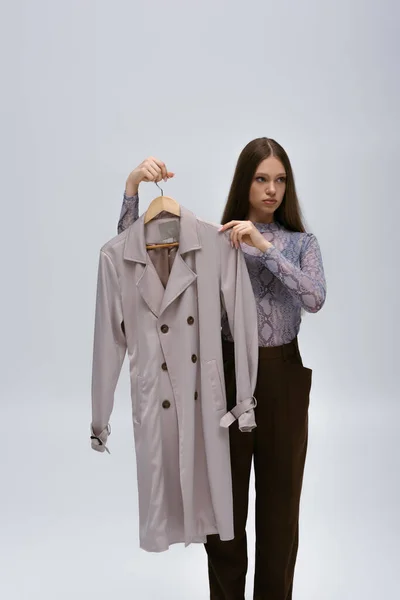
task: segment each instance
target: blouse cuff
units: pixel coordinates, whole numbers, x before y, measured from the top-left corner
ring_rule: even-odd
[[[138,199],[138,193],[134,194],[136,195],[131,196],[127,196],[125,190],[124,192],[124,196],[123,194],[124,200],[131,201]]]

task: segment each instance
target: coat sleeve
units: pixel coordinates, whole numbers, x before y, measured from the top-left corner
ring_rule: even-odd
[[[256,303],[247,267],[242,250],[231,247],[229,232],[220,232],[220,276],[221,298],[227,317],[231,334],[234,341],[236,384],[236,406],[222,417],[220,425],[227,428],[238,418],[239,429],[243,432],[247,432],[256,427],[254,409],[256,401],[253,395],[256,386],[258,365],[258,327]]]
[[[126,352],[126,342],[124,328],[121,297],[118,276],[114,265],[109,256],[101,249],[99,258],[98,271],[94,333],[92,372],[92,411],[91,434],[91,447],[99,452],[109,451],[105,444],[111,431],[109,421],[114,406],[114,394]]]

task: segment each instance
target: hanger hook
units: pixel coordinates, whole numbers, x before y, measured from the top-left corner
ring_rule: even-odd
[[[157,188],[158,186],[161,191],[161,195],[163,195],[163,191],[161,187],[159,186],[157,182],[154,183],[157,185]]]

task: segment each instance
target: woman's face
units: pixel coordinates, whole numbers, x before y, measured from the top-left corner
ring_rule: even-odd
[[[248,219],[254,222],[263,222],[268,223],[274,220],[274,213],[282,202],[286,188],[286,173],[283,165],[277,158],[270,156],[262,161],[258,166],[253,178],[250,189],[249,200],[249,208]]]

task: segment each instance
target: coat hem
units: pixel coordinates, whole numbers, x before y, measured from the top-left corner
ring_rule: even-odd
[[[192,538],[189,542],[181,539],[172,539],[163,546],[151,546],[140,543],[140,548],[146,552],[159,553],[163,552],[168,550],[170,546],[178,544],[184,544],[185,548],[192,544],[205,544],[207,541],[207,535],[213,535],[218,534],[218,530],[215,528],[211,528],[204,533]],[[227,538],[220,537],[221,541]],[[233,539],[232,537],[227,539]]]

